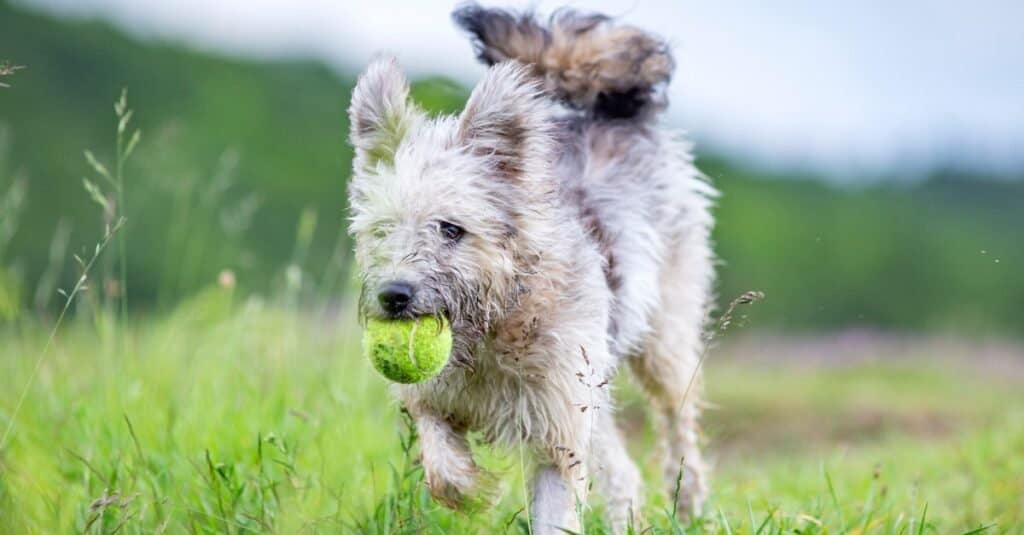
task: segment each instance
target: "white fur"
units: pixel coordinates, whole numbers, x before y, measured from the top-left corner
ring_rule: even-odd
[[[486,491],[484,476],[474,463],[464,433],[475,430],[489,443],[530,448],[537,466],[532,510],[535,533],[577,528],[576,500],[585,501],[589,477],[593,476],[619,530],[639,506],[642,482],[614,422],[609,382],[622,362],[628,360],[659,413],[666,442],[666,488],[671,489],[681,468],[684,476],[678,507],[685,514],[698,510],[706,493],[705,470],[697,444],[698,357],[702,350],[701,333],[713,279],[709,209],[714,192],[693,166],[688,147],[678,135],[645,122],[590,121],[558,106],[523,66],[508,61],[493,67],[473,93],[462,116],[429,120],[408,101],[408,85],[392,59],[371,65],[355,90],[351,112],[356,162],[350,189],[351,227],[364,286],[363,313],[382,316],[373,296],[383,284],[399,279],[417,288],[409,314],[446,314],[456,335],[453,362],[437,377],[416,385],[395,385],[395,394],[413,416],[419,430],[426,481],[433,495],[448,506],[461,507],[471,495]],[[467,232],[458,243],[445,242],[438,231],[439,221],[456,223]]]

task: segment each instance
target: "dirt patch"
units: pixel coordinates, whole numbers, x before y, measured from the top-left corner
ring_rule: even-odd
[[[942,335],[909,335],[862,329],[854,329],[829,334],[805,336],[755,332],[728,337],[711,350],[709,358],[732,363],[743,362],[756,366],[794,365],[832,367],[854,366],[877,362],[919,362],[934,366],[962,369],[999,381],[1024,382],[1024,341],[994,338],[984,339],[972,339]]]
[[[724,409],[712,410],[705,413],[704,433],[708,446],[718,458],[773,452],[802,452],[844,445],[858,446],[874,443],[894,435],[906,436],[921,439],[939,439],[951,436],[978,423],[969,421],[964,416],[934,411],[897,412],[876,408],[865,408],[829,413],[806,411],[781,411],[767,410],[757,414],[731,412]],[[653,426],[650,413],[639,403],[630,403],[620,408],[617,418],[620,428],[633,441],[650,441]]]
[[[789,451],[798,452],[842,445],[864,445],[880,441],[888,436],[899,435],[922,439],[942,438],[950,436],[969,425],[960,416],[928,411],[905,413],[893,412],[877,409],[865,409],[833,414],[813,413],[780,415],[770,418],[730,417],[721,413],[709,414],[706,420],[708,441],[719,457],[756,453]]]

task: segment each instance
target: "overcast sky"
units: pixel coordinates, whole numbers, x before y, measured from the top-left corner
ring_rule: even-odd
[[[684,0],[580,1],[570,2],[574,7],[605,12],[660,33],[674,43],[678,66],[672,89],[671,122],[688,130],[699,141],[766,164],[807,165],[841,177],[894,169],[913,170],[952,160],[1001,172],[1024,169],[1024,0],[952,1],[933,0],[761,1]],[[21,0],[28,4],[68,15],[105,18],[135,34],[183,42],[191,46],[251,57],[315,57],[347,71],[360,68],[378,51],[394,52],[412,74],[444,74],[469,84],[482,74],[464,37],[450,24],[449,13],[455,2],[435,0]],[[514,7],[533,5],[546,14],[562,2],[502,3]]]

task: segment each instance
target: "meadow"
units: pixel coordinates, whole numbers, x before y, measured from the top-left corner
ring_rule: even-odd
[[[212,285],[167,315],[119,324],[113,311],[77,315],[47,346],[47,328],[27,324],[3,330],[0,351],[0,430],[6,430],[0,452],[0,525],[6,533],[174,533],[329,532],[394,533],[529,533],[523,475],[530,468],[519,452],[477,448],[485,466],[503,478],[501,500],[492,508],[472,514],[452,513],[429,500],[415,458],[415,439],[382,380],[359,352],[359,325],[348,306],[302,309],[278,300],[239,297],[230,286]],[[723,338],[707,359],[705,446],[715,463],[713,496],[704,516],[684,523],[666,511],[666,497],[659,495],[649,424],[641,398],[626,377],[617,382],[620,420],[652,487],[637,533],[1024,533],[1024,407],[1021,403],[1024,372],[1018,361],[906,351],[890,357],[884,344],[870,344],[839,359],[808,359],[794,348],[756,332],[737,331]],[[603,533],[597,508],[587,513],[586,533]]]
[[[128,37],[101,23],[49,19],[0,0],[0,50],[18,62],[1,64],[0,119],[0,533],[529,533],[528,461],[521,451],[474,446],[479,460],[502,481],[494,506],[471,513],[450,512],[429,499],[418,464],[415,433],[362,353],[344,211],[345,180],[350,164],[344,110],[353,79],[311,62],[238,60]],[[1018,269],[1024,254],[1012,229],[1024,224],[1018,203],[1024,183],[1011,177],[987,177],[951,167],[915,181],[866,180],[864,187],[836,186],[803,172],[771,173],[712,152],[701,152],[697,161],[723,193],[716,211],[722,304],[752,287],[766,291],[766,300],[740,310],[732,327],[717,334],[705,364],[704,447],[714,464],[712,498],[702,516],[686,521],[670,513],[659,479],[649,413],[627,373],[616,380],[617,417],[651,486],[632,533],[937,533],[1024,533],[1024,349],[1018,311],[1024,290]],[[433,112],[459,110],[466,90],[440,77],[415,82],[415,99]],[[585,533],[606,533],[597,503],[586,511]]]

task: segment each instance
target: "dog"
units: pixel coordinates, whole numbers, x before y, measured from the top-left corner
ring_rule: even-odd
[[[534,467],[530,515],[535,534],[580,529],[579,507],[593,483],[615,530],[624,530],[640,507],[644,484],[614,420],[610,381],[625,363],[651,399],[660,423],[666,486],[680,515],[697,514],[708,493],[707,471],[698,445],[699,366],[714,280],[714,259],[710,239],[715,191],[694,165],[690,144],[678,133],[658,125],[675,62],[662,39],[604,16],[563,9],[543,20],[533,15],[467,4],[455,9],[453,21],[468,33],[479,59],[490,66],[458,116],[429,117],[410,100],[408,83],[393,58],[379,58],[358,78],[349,109],[354,171],[349,186],[350,228],[362,281],[361,316],[405,320],[427,315],[444,316],[452,327],[453,347],[450,362],[438,376],[418,384],[394,386],[395,395],[416,423],[426,486],[435,499],[452,508],[467,508],[487,497],[490,476],[475,465],[466,433],[474,432],[484,443],[522,448],[531,454]]]

